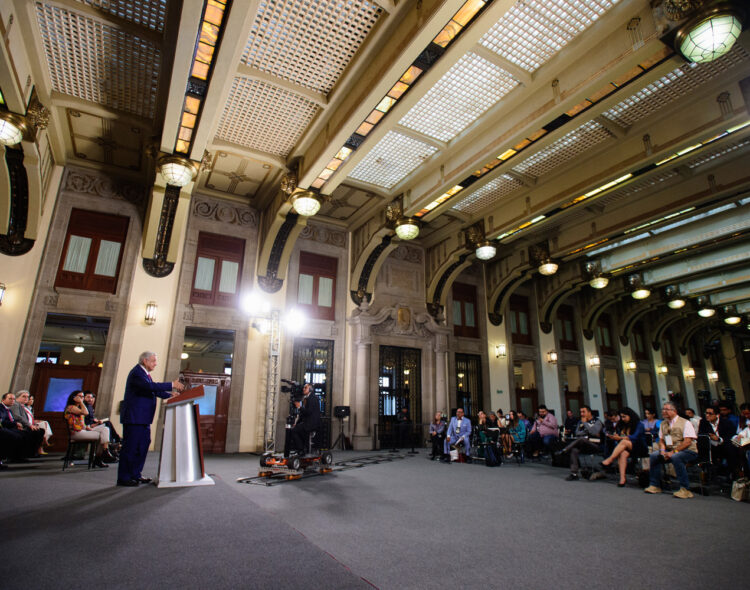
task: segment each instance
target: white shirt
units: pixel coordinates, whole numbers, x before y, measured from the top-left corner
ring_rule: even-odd
[[[697,439],[696,433],[693,425],[690,420],[686,420],[685,426],[683,432],[683,438]],[[670,426],[674,426],[679,416],[675,416],[675,418],[670,421]]]

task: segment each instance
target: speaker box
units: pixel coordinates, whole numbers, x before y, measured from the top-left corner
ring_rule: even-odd
[[[334,406],[334,416],[338,418],[345,418],[350,416],[350,406]]]

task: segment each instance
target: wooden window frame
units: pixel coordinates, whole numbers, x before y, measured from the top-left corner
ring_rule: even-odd
[[[245,239],[205,232],[199,232],[194,269],[192,277],[190,297],[190,304],[196,304],[223,307],[237,307],[241,283],[245,245]],[[215,261],[211,290],[196,289],[195,282],[198,269],[198,258],[210,258]],[[221,276],[221,268],[224,261],[238,263],[238,269],[235,293],[224,293],[219,291]]]
[[[480,338],[479,330],[477,298],[477,291],[476,286],[463,283],[454,283],[452,287],[452,298],[454,303],[457,302],[460,304],[461,316],[461,324],[454,324],[454,336],[459,337]],[[466,326],[467,304],[471,304],[474,309],[474,326]],[[451,311],[451,321],[453,318],[452,309]]]
[[[311,318],[334,321],[335,319],[338,259],[306,251],[300,251],[298,281],[302,274],[313,276],[312,304],[306,304],[298,302],[299,290],[297,294],[297,306]],[[330,307],[318,305],[319,287],[321,277],[332,279],[332,298]]]
[[[129,217],[74,208],[71,210],[55,281],[55,287],[68,288],[109,293],[116,293],[127,238],[127,234],[130,221]],[[91,243],[84,273],[63,270],[67,256],[72,235],[90,239]],[[120,246],[115,273],[113,277],[94,274],[101,244],[103,240],[118,242]]]
[[[514,344],[519,344],[532,345],[533,343],[531,332],[531,320],[529,306],[529,297],[518,295],[511,295],[508,306],[509,322],[511,320],[510,315],[515,315],[515,326],[520,329],[520,314],[525,314],[528,333],[524,334],[519,331],[511,331],[511,339]],[[514,325],[511,321],[511,328]]]

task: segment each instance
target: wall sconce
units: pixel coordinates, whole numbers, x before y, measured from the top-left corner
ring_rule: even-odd
[[[709,318],[715,315],[715,309],[710,306],[710,301],[708,297],[704,296],[699,296],[696,301],[698,308],[698,316],[705,318]]]
[[[27,128],[26,123],[24,118],[14,113],[7,111],[0,111],[0,144],[7,146],[12,146],[20,143]]]
[[[181,360],[185,360],[189,358],[189,354],[185,352],[182,352],[180,356]]]
[[[694,379],[696,374],[695,369],[691,367],[688,367],[685,371],[685,377],[690,379]]]
[[[607,274],[602,272],[600,261],[587,261],[584,267],[586,277],[589,279],[589,285],[595,289],[603,289],[609,284],[609,278]]]
[[[396,234],[400,239],[405,241],[414,239],[418,237],[420,229],[420,223],[417,219],[410,217],[403,216],[403,209],[402,198],[399,196],[386,206],[386,218],[388,226],[392,229],[394,229]]]
[[[664,375],[668,374],[668,367],[665,365],[661,365],[658,367],[658,371],[659,373]]]
[[[2,305],[2,301],[3,301],[6,290],[6,287],[4,283],[0,283],[0,306]]]
[[[151,301],[147,303],[144,321],[145,321],[146,325],[152,325],[156,322],[157,312],[158,307],[155,301]]]
[[[641,300],[646,298],[650,296],[650,291],[643,283],[643,278],[639,275],[632,275],[627,278],[627,283],[631,290],[631,295],[634,299]]]
[[[540,274],[547,276],[555,274],[560,266],[551,258],[547,241],[542,243],[530,246],[529,249],[529,259],[532,265],[536,266]]]
[[[197,177],[197,168],[190,160],[182,156],[172,155],[167,155],[159,159],[158,164],[159,171],[168,185],[179,187],[184,187]]]
[[[558,354],[556,350],[552,350],[547,353],[547,362],[551,364],[556,364],[558,360]]]
[[[590,367],[595,368],[601,367],[600,366],[600,357],[597,355],[593,355],[589,357],[589,363]]]
[[[507,354],[506,346],[504,343],[500,343],[495,345],[495,352],[496,358],[505,358]]]
[[[494,243],[486,239],[483,222],[479,221],[466,229],[465,234],[466,244],[468,248],[474,249],[475,256],[480,260],[485,261],[492,259],[497,254],[497,249]]]
[[[724,322],[729,325],[736,325],[740,323],[741,319],[738,314],[737,315],[735,306],[724,306],[723,310],[724,316]]]
[[[677,32],[674,42],[675,47],[687,60],[697,63],[703,63],[712,61],[729,52],[742,32],[744,15],[741,9],[732,2],[727,2],[717,6],[703,8]],[[696,3],[685,3],[689,5]]]
[[[678,287],[673,285],[666,287],[665,292],[667,299],[667,304],[670,309],[679,309],[683,308],[686,304],[685,299],[681,297],[679,291]]]
[[[626,369],[629,371],[635,371],[637,368],[637,364],[635,360],[630,360],[626,362]]]
[[[717,381],[719,378],[718,372],[714,370],[710,371],[708,371],[708,376],[709,380],[713,381]]]

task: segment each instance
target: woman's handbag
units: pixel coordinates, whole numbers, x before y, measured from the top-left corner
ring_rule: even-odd
[[[732,485],[731,494],[731,498],[736,501],[748,501],[750,498],[750,483],[747,478],[741,478],[734,481]]]

